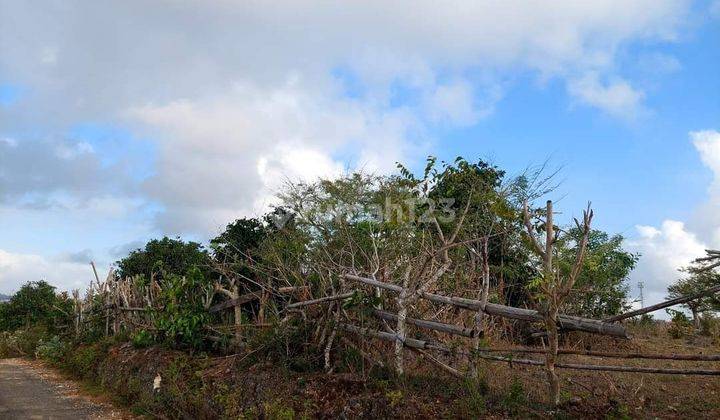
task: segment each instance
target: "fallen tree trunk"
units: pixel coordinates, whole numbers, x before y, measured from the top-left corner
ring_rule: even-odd
[[[367,328],[358,327],[354,325],[343,323],[339,323],[337,328],[360,335],[372,337],[387,341],[395,342],[397,339],[397,335],[392,333],[374,330]],[[435,348],[429,342],[412,338],[406,337],[403,342],[405,346],[420,349],[428,349]]]
[[[626,329],[621,325],[590,319],[565,315],[558,315],[558,326],[564,330],[573,330],[625,338],[629,338]],[[532,322],[542,322],[544,317],[534,310],[513,307],[490,303],[486,303],[485,312],[489,315]],[[479,311],[482,303],[477,300],[439,295],[426,292],[422,292],[421,297],[434,302],[451,305],[472,311]],[[344,278],[399,293],[403,290],[400,286],[350,274],[345,274]]]
[[[668,307],[684,303],[701,298],[705,296],[720,292],[720,285],[708,289],[691,295],[688,295],[673,299],[643,308],[608,318],[603,321],[608,322],[615,322],[632,317],[656,311]]]
[[[470,328],[464,328],[456,325],[407,317],[405,322],[419,327],[438,331],[450,334],[459,335],[471,338],[475,336],[475,331]],[[382,319],[390,321],[397,321],[398,317],[396,314],[381,310],[374,310],[374,315]]]
[[[291,309],[318,304],[330,301],[333,301],[345,299],[351,297],[356,292],[349,292],[341,294],[335,295],[320,298],[312,300],[302,301],[287,305],[285,309]]]
[[[583,370],[606,371],[663,374],[690,375],[720,376],[720,370],[665,368],[601,365],[570,364],[562,363],[556,363],[554,367],[566,369]],[[362,328],[349,324],[341,323],[337,326],[343,330],[361,335],[373,337],[387,341],[396,342],[397,338],[395,334]],[[537,366],[544,366],[545,362],[536,360],[511,358],[507,357],[488,355],[480,353],[475,353],[468,356],[488,360]],[[430,342],[410,338],[406,338],[403,344],[409,347],[419,349],[425,349],[434,350],[450,354],[454,353],[452,350]]]
[[[649,367],[622,366],[604,365],[567,364],[563,363],[556,363],[555,367],[559,368],[579,370],[609,371],[620,372],[646,373],[684,375],[693,375],[720,376],[720,370],[690,369],[657,368]],[[496,356],[478,354],[475,356],[482,359],[529,365],[540,366],[544,366],[545,362],[541,361],[525,359],[519,359]]]
[[[603,352],[586,350],[566,349],[559,349],[557,354],[579,355],[598,357],[634,359],[669,360],[698,361],[720,361],[720,354],[704,355],[671,354],[631,353]],[[477,351],[485,353],[521,353],[544,354],[547,350],[534,348],[523,347],[521,348],[482,348]]]

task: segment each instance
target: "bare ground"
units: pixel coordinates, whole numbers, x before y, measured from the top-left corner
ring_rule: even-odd
[[[122,419],[131,417],[100,400],[83,394],[76,383],[64,379],[52,370],[45,368],[41,363],[20,359],[0,359],[0,419],[25,419],[29,418],[44,419]]]

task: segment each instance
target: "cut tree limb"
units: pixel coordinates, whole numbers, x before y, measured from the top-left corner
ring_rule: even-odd
[[[291,309],[318,304],[326,302],[340,300],[348,298],[352,296],[356,292],[349,292],[345,293],[336,295],[328,296],[312,300],[302,301],[287,305],[285,309]]]
[[[720,376],[720,370],[692,369],[683,369],[661,368],[646,367],[624,366],[602,365],[569,364],[563,363],[556,363],[554,367],[566,369],[583,370],[606,371],[622,372],[645,373],[663,374],[686,375],[695,375]],[[480,354],[475,356],[482,359],[497,361],[502,361],[511,363],[539,366],[544,366],[545,362],[541,361],[526,359],[519,359]]]
[[[591,319],[559,314],[558,323],[560,328],[566,330],[573,330],[625,338],[629,338],[626,329],[621,325]],[[489,315],[532,322],[542,322],[544,317],[534,310],[513,307],[490,303],[486,303],[485,312]],[[472,311],[480,310],[482,302],[476,300],[458,297],[452,297],[423,292],[420,297],[438,303],[451,305]],[[350,274],[344,274],[346,279],[355,281],[399,293],[404,289],[400,286]]]
[[[217,312],[240,305],[256,300],[260,298],[259,294],[256,292],[252,292],[247,294],[242,295],[235,299],[230,299],[210,307],[208,311],[212,313]]]
[[[720,370],[694,369],[664,368],[625,366],[573,364],[557,363],[554,367],[567,369],[643,373],[685,375],[695,375],[720,376]],[[372,330],[366,328],[362,328],[349,324],[341,323],[337,326],[343,330],[361,335],[368,336],[388,341],[396,341],[396,334]],[[476,353],[469,356],[487,360],[538,366],[545,366],[544,361],[525,359],[520,359],[498,356],[489,355],[480,353]],[[425,349],[434,350],[450,354],[454,353],[452,350],[433,343],[421,340],[406,338],[404,344],[409,347],[417,349]]]
[[[684,354],[666,354],[634,353],[603,352],[587,350],[565,349],[559,349],[557,354],[576,355],[599,357],[633,359],[670,360],[699,361],[720,361],[720,354],[703,355],[701,354],[696,355]],[[522,348],[482,348],[477,351],[485,353],[521,353],[544,354],[546,350],[538,348],[520,347]]]
[[[684,303],[701,298],[705,296],[720,292],[720,285],[708,289],[691,295],[684,296],[639,309],[605,319],[604,322],[615,322],[632,317],[656,311],[668,307]]]
[[[464,328],[456,325],[407,317],[405,322],[419,327],[438,331],[450,334],[459,335],[471,338],[474,337],[475,331],[470,328]],[[397,321],[398,317],[396,314],[381,310],[374,310],[373,314],[379,318],[390,321]]]

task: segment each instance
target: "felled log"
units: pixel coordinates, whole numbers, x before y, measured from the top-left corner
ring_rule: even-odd
[[[693,375],[720,376],[720,370],[692,369],[668,368],[641,367],[631,366],[596,365],[576,364],[556,363],[555,367],[559,368],[579,370],[609,371],[620,372],[646,373],[684,375]],[[512,364],[521,364],[539,366],[544,366],[546,362],[527,359],[520,359],[497,356],[487,355],[479,353],[475,357],[488,360],[508,362]]]
[[[608,352],[603,352],[587,350],[573,349],[559,349],[557,354],[579,355],[598,357],[634,359],[669,360],[700,361],[720,361],[720,354],[703,355],[673,354],[630,353]],[[482,348],[477,351],[485,353],[522,353],[545,354],[547,350],[536,348],[523,347],[517,348],[509,348]]]
[[[560,314],[558,318],[558,326],[564,330],[573,330],[618,337],[629,338],[626,329],[621,325],[585,318]],[[486,303],[485,312],[489,315],[532,322],[539,322],[543,321],[542,315],[534,310],[513,307],[491,303]],[[481,301],[458,297],[453,297],[423,292],[420,297],[437,303],[453,305],[467,310],[476,311],[481,310]],[[350,274],[345,274],[344,278],[399,293],[403,290],[400,286]]]
[[[609,371],[622,372],[646,373],[665,374],[720,376],[720,370],[694,369],[670,368],[639,367],[633,366],[593,365],[558,363],[554,366],[558,368],[581,370]],[[395,334],[358,327],[350,324],[341,323],[337,326],[343,330],[361,335],[372,337],[388,341],[396,341],[397,338]],[[488,355],[481,352],[468,355],[474,358],[537,366],[544,366],[546,362],[536,360],[512,358],[507,357]],[[409,338],[404,339],[404,346],[419,349],[425,349],[434,350],[450,354],[454,353],[452,350],[431,342]]]
[[[438,331],[450,334],[459,335],[471,338],[475,336],[475,331],[470,328],[464,328],[456,325],[407,317],[405,322],[419,327]],[[396,314],[381,310],[374,310],[373,314],[379,318],[390,321],[397,321],[398,317]]]
[[[342,300],[353,296],[354,292],[348,292],[346,293],[329,296],[316,299],[298,302],[291,304],[287,305],[285,309],[295,309],[301,307],[313,305],[322,303],[330,301]]]
[[[338,323],[337,325],[339,329],[360,335],[372,337],[387,341],[396,341],[397,337],[396,334],[375,330],[368,328],[363,328],[353,325],[345,323]],[[431,349],[435,347],[429,342],[412,338],[406,337],[404,341],[404,346],[420,349]]]
[[[691,295],[683,296],[633,311],[611,317],[604,320],[606,322],[615,322],[632,317],[656,311],[668,307],[684,303],[704,297],[713,294],[720,292],[720,285],[719,285]]]

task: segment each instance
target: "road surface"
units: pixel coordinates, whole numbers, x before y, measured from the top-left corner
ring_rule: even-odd
[[[79,388],[75,383],[65,380],[54,372],[43,367],[39,363],[20,359],[0,359],[0,419],[67,419],[128,418],[105,403],[100,403],[78,393]]]

